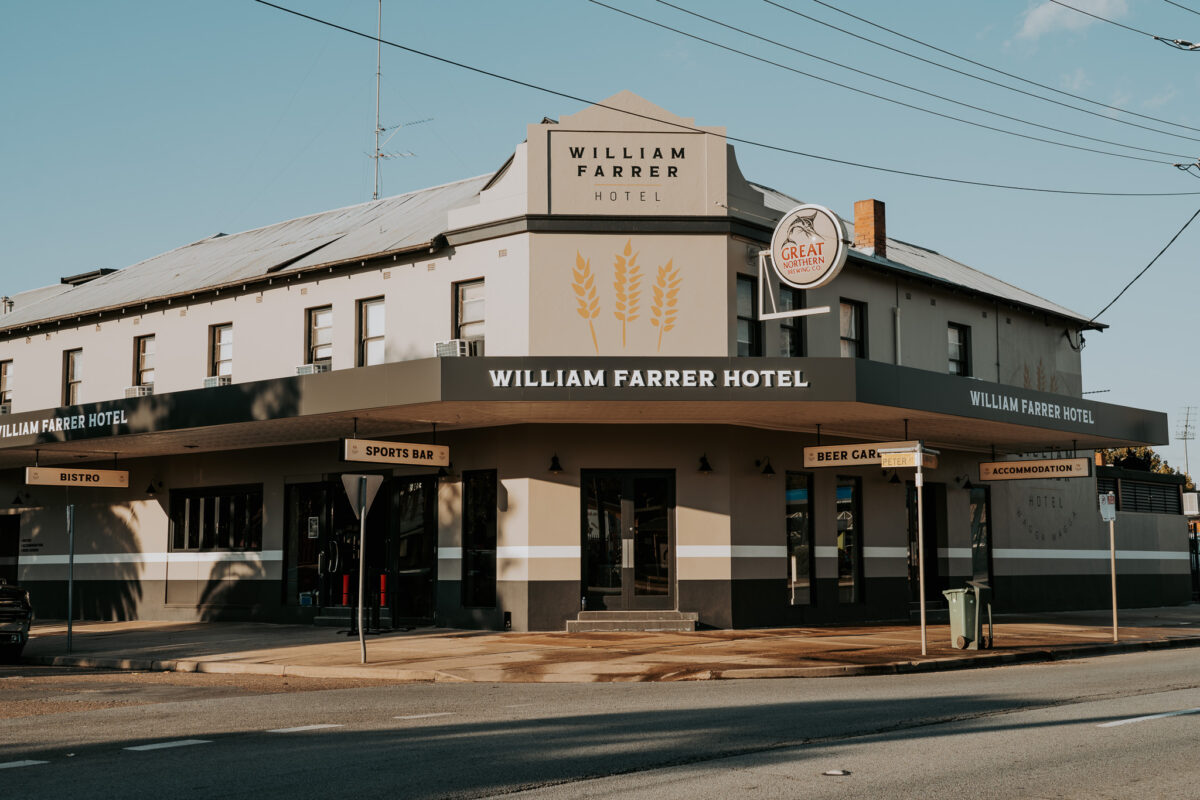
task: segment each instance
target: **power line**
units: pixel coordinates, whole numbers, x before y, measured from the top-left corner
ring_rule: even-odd
[[[742,28],[726,23],[674,4],[665,0],[654,0],[660,4],[727,29],[837,67],[936,99],[1019,123],[1083,139],[1145,152],[1171,156],[1181,156],[1181,154],[1158,150],[1095,137],[1026,120],[986,108],[961,101],[894,80],[798,49],[771,38],[762,36]],[[594,3],[685,35],[712,44],[707,40],[652,21],[593,0],[588,0]],[[1140,158],[1124,154],[1090,148],[1080,148],[1088,151],[1125,158],[1141,160],[1151,163],[1167,163],[1154,159]],[[1027,134],[986,126],[990,130],[1018,136],[1025,136]],[[1034,137],[1029,137],[1036,141],[1046,142],[1062,146],[1076,147],[1070,144]],[[759,59],[784,69],[792,68],[764,59]],[[950,116],[951,119],[973,125],[977,123]],[[899,102],[888,98],[881,98],[893,102]],[[872,97],[881,97],[872,93]],[[759,57],[745,54],[753,58]]]
[[[1136,28],[1079,8],[1071,5],[1060,0],[1048,0],[1050,2],[1063,7],[1126,30],[1158,40],[1162,40],[1165,37],[1160,37],[1152,33]]]
[[[773,0],[762,0],[767,4],[815,23],[912,59],[1000,88],[1112,122],[1190,141],[1200,141],[1198,138],[1168,131],[1118,118],[1050,98],[977,75],[931,60],[861,35],[798,11]],[[1200,133],[1198,128],[1140,113],[1108,104],[1037,82],[983,63],[931,44],[819,0],[811,0],[819,5],[878,29],[956,59],[1027,84],[1106,109]]]
[[[995,183],[928,174],[869,164],[810,153],[795,149],[726,134],[718,134],[696,127],[605,104],[463,63],[387,40],[381,40],[385,45],[438,62],[550,95],[692,132],[716,136],[726,141],[830,163],[870,170],[884,173],[954,184],[1037,193],[1101,197],[1163,197],[1196,196],[1199,192],[1117,192],[1058,189]],[[372,41],[376,40],[376,36],[359,31],[264,0],[252,0],[264,6]]]
[[[1171,5],[1175,6],[1181,9],[1193,14],[1200,15],[1200,11],[1197,11],[1172,0],[1163,0]]]
[[[1158,259],[1169,248],[1200,214],[1200,209],[1199,208],[1148,264],[1103,308],[1089,320],[1089,323],[1094,321],[1119,300],[1122,295],[1141,277],[1149,270]]]

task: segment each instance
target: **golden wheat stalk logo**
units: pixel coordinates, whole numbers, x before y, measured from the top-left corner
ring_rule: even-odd
[[[659,329],[658,342],[658,351],[661,352],[662,335],[674,328],[677,315],[678,294],[681,281],[678,268],[673,268],[673,258],[666,265],[658,267],[656,282],[653,288],[653,299],[651,310],[653,317],[650,323]]]
[[[594,282],[594,277],[590,268],[590,260],[585,260],[577,250],[576,266],[573,272],[573,280],[572,287],[576,295],[578,306],[577,310],[580,316],[587,320],[596,354],[600,354],[593,322],[599,315],[599,304]]]
[[[615,308],[613,316],[621,322],[621,333],[622,347],[626,347],[626,324],[638,320],[642,273],[640,265],[636,264],[638,254],[632,251],[631,240],[627,240],[623,254],[615,254],[614,273]]]

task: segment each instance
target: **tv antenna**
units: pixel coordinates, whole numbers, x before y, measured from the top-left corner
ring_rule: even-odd
[[[376,115],[374,132],[375,140],[375,149],[368,157],[374,159],[374,183],[373,200],[379,200],[381,185],[380,165],[382,160],[405,157],[413,157],[417,154],[410,152],[398,152],[386,153],[382,151],[401,128],[433,121],[433,117],[385,127],[381,126],[381,64],[382,42],[382,12],[383,0],[379,0],[378,7],[377,38],[376,103]],[[379,136],[391,130],[391,135],[381,142]]]
[[[1188,441],[1194,440],[1196,436],[1196,429],[1195,422],[1197,409],[1193,406],[1187,406],[1182,409],[1183,413],[1183,419],[1179,423],[1176,433],[1176,438],[1184,443],[1185,466],[1185,472],[1190,478],[1190,469],[1188,459],[1188,449],[1187,445]]]

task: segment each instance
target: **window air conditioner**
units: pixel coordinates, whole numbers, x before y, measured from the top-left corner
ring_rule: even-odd
[[[203,388],[212,388],[230,385],[232,381],[231,375],[205,376],[203,383]]]
[[[327,361],[323,361],[310,364],[301,365],[297,367],[297,375],[308,375],[330,371],[332,365]]]
[[[483,339],[453,339],[448,341],[436,342],[435,347],[436,356],[440,358],[445,357],[456,357],[479,356],[483,355]]]
[[[133,386],[126,388],[124,395],[126,399],[149,396],[153,395],[153,384],[145,384]]]
[[[11,404],[6,403],[4,404],[0,404],[0,414],[11,414]]]

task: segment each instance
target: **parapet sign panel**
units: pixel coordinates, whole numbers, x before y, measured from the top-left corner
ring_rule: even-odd
[[[343,460],[348,461],[440,467],[447,467],[450,463],[449,448],[444,446],[425,444],[357,439],[343,439]]]
[[[32,485],[128,488],[129,484],[129,475],[128,471],[91,469],[26,467],[26,484]]]

